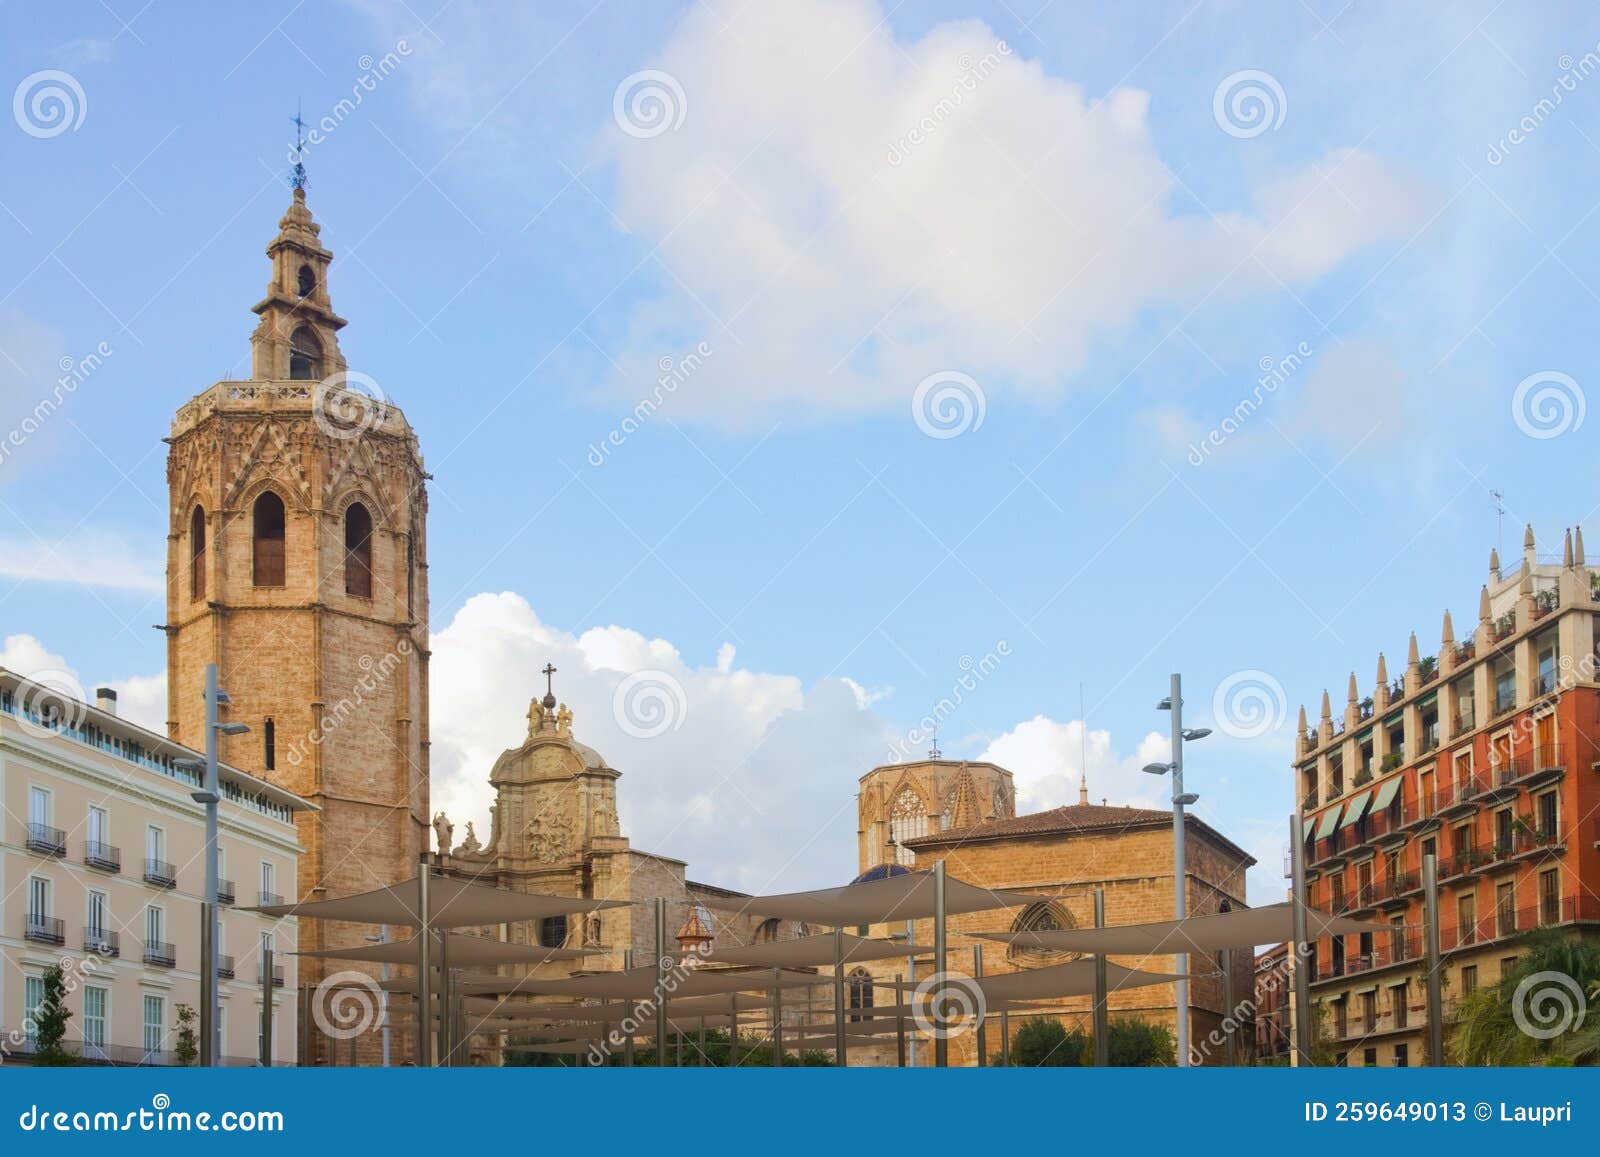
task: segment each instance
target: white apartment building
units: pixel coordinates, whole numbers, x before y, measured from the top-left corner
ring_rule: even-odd
[[[191,798],[200,777],[177,764],[201,755],[117,716],[114,691],[100,690],[94,706],[0,667],[0,1047],[0,1061],[25,1061],[32,1048],[46,969],[61,963],[69,976],[67,1047],[88,1061],[117,1064],[176,1064],[179,1004],[198,1010],[202,902],[205,890],[205,808]],[[255,777],[223,765],[220,771],[220,1055],[225,1065],[258,1064],[263,985],[262,946],[273,949],[273,1054],[275,1063],[294,1063],[296,1039],[296,923],[238,909],[295,899],[299,845],[293,817],[313,804]]]

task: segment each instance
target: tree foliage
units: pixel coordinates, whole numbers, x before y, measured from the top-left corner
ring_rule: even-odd
[[[34,1032],[35,1046],[33,1061],[36,1065],[50,1067],[75,1065],[77,1060],[64,1047],[67,1023],[73,1014],[66,1006],[65,996],[67,987],[63,970],[58,964],[45,971],[43,978],[43,998],[35,1014]]]
[[[1554,929],[1539,929],[1520,939],[1521,954],[1498,983],[1466,995],[1458,1004],[1446,1049],[1455,1063],[1468,1066],[1600,1065],[1600,1009],[1588,1006],[1600,1004],[1600,942]],[[1566,1025],[1565,1031],[1546,1039],[1541,1032]],[[1524,1031],[1524,1024],[1541,1031],[1539,1036]]]

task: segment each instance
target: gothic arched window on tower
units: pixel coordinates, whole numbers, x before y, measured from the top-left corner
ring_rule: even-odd
[[[372,520],[367,508],[360,503],[354,503],[347,510],[345,518],[345,591],[349,595],[365,598],[372,597]]]
[[[847,979],[847,1007],[851,1010],[871,1009],[874,1005],[874,991],[871,975],[864,969],[859,967],[852,970]],[[865,1020],[863,1015],[851,1015],[848,1019],[853,1022]]]
[[[904,841],[928,834],[928,816],[922,798],[908,785],[898,793],[891,806],[890,827],[890,838],[895,843],[897,863],[912,864],[915,858],[914,852],[904,846]]]
[[[206,576],[205,572],[206,552],[206,530],[204,509],[197,505],[192,512],[189,531],[190,593],[192,600],[204,598],[206,591]]]
[[[309,265],[303,264],[299,268],[297,278],[297,292],[300,297],[306,297],[313,293],[316,287],[315,274]]]
[[[290,343],[290,368],[289,376],[291,380],[320,380],[322,376],[322,345],[316,334],[310,327],[302,326],[292,332]]]
[[[265,491],[255,502],[252,515],[253,571],[253,583],[257,586],[285,586],[285,509],[282,499],[271,491]]]

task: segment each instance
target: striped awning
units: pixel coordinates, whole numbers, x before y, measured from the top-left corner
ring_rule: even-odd
[[[1362,818],[1372,797],[1372,792],[1368,790],[1361,793],[1349,802],[1345,815],[1338,828],[1342,829],[1352,825]]]
[[[1372,812],[1377,813],[1388,807],[1393,801],[1400,789],[1403,777],[1397,775],[1382,783],[1377,789],[1372,805]]]
[[[1324,839],[1332,835],[1338,826],[1339,817],[1343,809],[1343,805],[1337,805],[1321,815],[1317,831],[1317,839]]]

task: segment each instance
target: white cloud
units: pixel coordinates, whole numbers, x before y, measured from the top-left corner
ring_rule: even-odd
[[[693,6],[653,66],[677,78],[687,106],[681,127],[643,140],[608,126],[603,144],[617,171],[617,213],[630,229],[655,244],[671,273],[664,296],[637,308],[619,364],[629,382],[653,380],[656,360],[706,338],[718,351],[678,393],[679,406],[735,423],[770,409],[845,410],[907,403],[916,382],[937,369],[961,368],[992,390],[1004,381],[1041,396],[1059,392],[1095,340],[1116,334],[1150,309],[1191,306],[1219,287],[1224,299],[1315,280],[1365,245],[1415,229],[1427,197],[1392,165],[1368,154],[1343,149],[1255,188],[1249,205],[1212,219],[1171,209],[1178,186],[1148,133],[1146,93],[1120,88],[1099,99],[1007,47],[982,22],[941,23],[917,41],[899,43],[868,0],[799,0],[781,5],[748,5],[734,14]]]
[[[1356,446],[1379,446],[1405,433],[1412,425],[1411,400],[1416,391],[1389,351],[1376,342],[1353,340],[1339,344],[1320,356],[1313,368],[1297,401],[1291,429],[1296,438],[1313,438],[1341,452]]]
[[[66,539],[51,541],[29,537],[0,539],[0,576],[18,580],[46,583],[70,583],[157,595],[165,591],[165,582],[156,560],[130,546],[120,538],[100,532],[84,530]]]
[[[1076,803],[1087,754],[1087,776],[1091,802],[1105,800],[1113,805],[1167,808],[1157,781],[1139,771],[1146,763],[1168,759],[1169,741],[1153,731],[1140,739],[1132,756],[1118,755],[1108,730],[1089,729],[1085,738],[1085,724],[1080,720],[1060,722],[1041,714],[1025,721],[991,741],[980,757],[1013,771],[1017,788],[1019,814]]]

